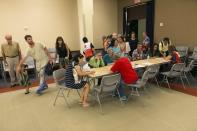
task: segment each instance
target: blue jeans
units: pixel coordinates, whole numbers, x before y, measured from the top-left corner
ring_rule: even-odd
[[[120,84],[118,88],[118,89],[120,96],[121,97],[125,96],[124,86],[124,82],[121,78]]]
[[[38,94],[39,93],[46,89],[48,86],[46,82],[46,78],[45,67],[43,67],[43,69],[42,67],[38,73],[40,80],[40,84],[38,89],[37,90]]]

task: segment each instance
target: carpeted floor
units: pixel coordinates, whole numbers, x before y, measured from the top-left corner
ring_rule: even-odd
[[[43,95],[39,96],[35,95],[35,88],[31,88],[31,94],[27,95],[24,94],[24,90],[20,90],[12,92],[0,93],[0,131],[197,131],[196,120],[197,122],[197,101],[196,97],[165,88],[159,88],[152,86],[152,85],[143,92],[142,92],[140,97],[130,97],[129,101],[124,105],[122,107],[117,98],[111,98],[101,102],[103,102],[103,107],[104,113],[102,116],[98,111],[98,105],[91,98],[91,107],[84,109],[78,103],[78,96],[76,92],[72,91],[68,99],[72,108],[68,109],[63,98],[59,98],[55,107],[53,105],[54,99],[58,89],[52,83]]]

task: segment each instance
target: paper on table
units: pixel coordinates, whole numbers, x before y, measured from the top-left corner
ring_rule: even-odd
[[[145,66],[140,64],[136,64],[132,67],[137,68],[143,68]]]
[[[151,65],[153,64],[149,62],[146,62],[142,64],[148,66]]]

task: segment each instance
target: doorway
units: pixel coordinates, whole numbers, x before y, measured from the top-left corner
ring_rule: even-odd
[[[142,32],[147,32],[147,33],[150,38],[151,44],[153,43],[154,38],[153,33],[154,35],[154,0],[153,0],[151,1],[150,1],[142,3],[135,5],[128,6],[123,9],[123,14],[124,12],[123,19],[123,31],[125,36],[130,37],[131,33],[134,32],[136,33],[136,37],[140,43],[141,42],[143,41],[142,35]]]

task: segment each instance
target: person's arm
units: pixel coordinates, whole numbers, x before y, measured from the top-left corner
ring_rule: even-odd
[[[100,63],[101,68],[102,67],[105,66],[104,60],[101,58]]]
[[[75,66],[76,71],[79,77],[80,76],[86,76],[92,74],[96,73],[93,71],[89,71],[85,72],[87,71],[82,71],[80,66]]]
[[[70,50],[69,49],[67,45],[66,44],[67,56],[64,58],[69,59]]]
[[[18,52],[19,56],[19,60],[23,59],[22,58],[21,50],[19,44],[17,42]]]
[[[3,45],[1,45],[1,51],[4,63],[7,65],[6,57],[4,51]]]
[[[169,56],[163,58],[166,60],[171,60],[172,58],[172,56],[171,55],[167,55]]]
[[[17,72],[19,73],[21,70],[21,65],[25,62],[28,57],[29,56],[25,56],[25,57],[21,59],[17,67]]]
[[[44,50],[49,59],[49,61],[52,61],[52,59],[49,52],[48,53],[48,49],[45,47],[44,46]]]
[[[97,66],[97,62],[95,60],[96,58],[94,56],[90,58],[89,63],[91,67],[96,68]]]
[[[119,68],[119,64],[120,66],[119,61],[118,59],[111,68],[110,71],[113,73],[118,72]]]

